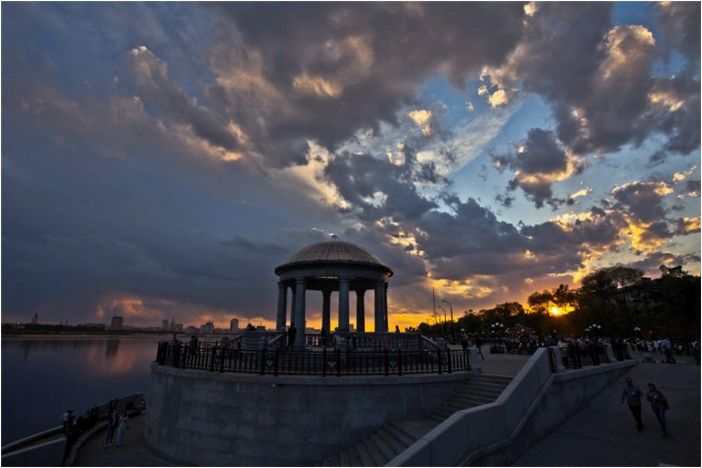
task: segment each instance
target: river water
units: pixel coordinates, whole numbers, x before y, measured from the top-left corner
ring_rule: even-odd
[[[91,407],[103,404],[111,399],[142,391],[148,398],[150,382],[150,363],[155,359],[157,342],[171,337],[148,335],[124,336],[2,336],[2,384],[1,438],[3,445],[17,439],[61,424],[61,417],[67,408],[72,408],[78,416]]]

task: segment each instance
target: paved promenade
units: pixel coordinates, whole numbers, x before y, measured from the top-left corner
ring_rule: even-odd
[[[75,461],[74,466],[179,466],[159,458],[146,449],[143,438],[144,415],[139,415],[129,420],[129,429],[125,434],[124,443],[117,448],[114,444],[108,448],[104,448],[105,430],[101,431],[89,439],[79,450]]]
[[[666,416],[670,435],[664,438],[649,403],[644,403],[642,417],[645,427],[642,433],[636,432],[634,420],[626,404],[620,404],[624,376],[599,394],[557,430],[530,450],[515,462],[512,466],[659,466],[663,465],[700,466],[700,367],[695,365],[690,356],[678,358],[692,362],[671,365],[641,363],[627,373],[645,393],[647,382],[654,382],[669,401],[670,408]]]

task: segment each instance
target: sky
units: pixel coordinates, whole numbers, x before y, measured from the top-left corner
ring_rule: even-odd
[[[416,325],[432,312],[432,289],[459,314],[508,301],[524,301],[530,293],[563,283],[576,287],[583,276],[598,268],[616,265],[636,267],[657,278],[659,265],[680,265],[696,275],[700,270],[700,3],[316,3],[2,3],[2,321],[28,321],[36,312],[40,322],[105,322],[121,314],[130,325],[157,325],[164,318],[197,325],[210,318],[223,327],[232,318],[272,326],[277,302],[277,278],[272,270],[306,245],[336,236],[367,249],[395,271],[389,290],[390,327]],[[308,324],[320,322],[321,294],[308,293]]]

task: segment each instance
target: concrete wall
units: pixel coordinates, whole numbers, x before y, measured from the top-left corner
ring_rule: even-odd
[[[628,368],[636,364],[632,361],[602,365],[595,367],[556,374],[552,374],[549,368],[547,350],[542,347],[530,358],[517,375],[494,403],[456,412],[403,452],[389,462],[387,466],[455,466],[471,464],[506,465],[518,458],[526,448],[547,435],[559,424],[574,413],[582,403],[596,394]]]
[[[553,380],[546,393],[519,431],[510,441],[498,450],[472,460],[472,464],[485,466],[508,465],[516,460],[535,444],[545,438],[561,424],[576,413],[582,406],[586,402],[599,393],[614,381],[619,378],[632,366],[636,365],[636,361],[624,361],[554,374]]]
[[[272,466],[311,465],[334,455],[348,443],[356,441],[374,429],[392,421],[421,416],[438,407],[455,392],[456,385],[468,377],[466,373],[408,376],[338,377],[265,376],[177,369],[152,364],[152,385],[146,414],[145,441],[151,449],[169,458],[199,465]]]

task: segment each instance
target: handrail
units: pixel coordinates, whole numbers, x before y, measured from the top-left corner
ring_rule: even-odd
[[[438,349],[442,349],[442,346],[434,340],[426,336],[422,335],[422,342],[424,346],[424,349],[431,348],[435,350]]]
[[[60,434],[64,434],[64,430],[63,426],[58,426],[36,433],[30,435],[14,441],[2,446],[1,453],[3,455],[7,453],[12,452],[32,444],[35,442],[48,437]]]
[[[282,349],[285,345],[285,333],[281,333],[271,339],[270,339],[267,345],[268,349]]]
[[[71,446],[80,436],[95,427],[99,422],[108,418],[110,411],[114,410],[118,413],[133,411],[142,411],[145,407],[145,401],[142,393],[137,393],[118,399],[114,399],[103,405],[94,407],[88,410],[81,416],[77,418],[72,426],[58,426],[23,438],[9,443],[2,447],[2,456],[11,454],[29,447],[34,447],[35,443],[43,439],[59,435],[65,435],[66,439],[66,447],[64,458],[70,453]]]

